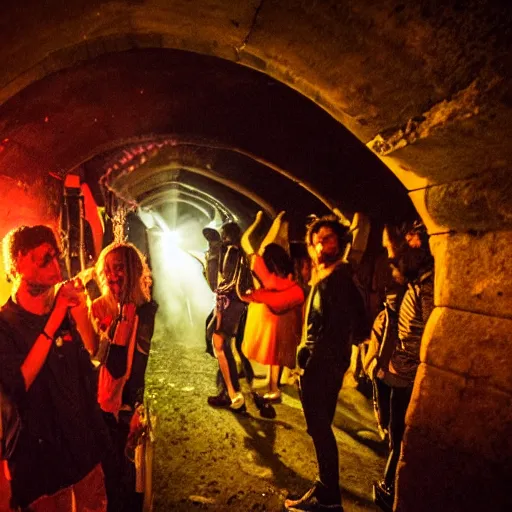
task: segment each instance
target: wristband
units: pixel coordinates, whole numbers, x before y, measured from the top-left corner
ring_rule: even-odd
[[[45,330],[44,328],[41,332],[41,336],[42,335],[47,339],[51,341],[52,343],[54,342],[54,338],[49,335]]]

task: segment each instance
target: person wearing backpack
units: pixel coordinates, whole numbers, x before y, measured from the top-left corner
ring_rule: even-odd
[[[383,307],[374,320],[369,338],[366,342],[368,348],[363,359],[363,370],[372,382],[373,394],[373,404],[378,426],[382,439],[387,437],[389,427],[391,384],[399,381],[389,371],[389,360],[398,343],[398,315],[401,302],[406,289],[406,278],[400,264],[400,257],[403,253],[404,235],[386,225],[383,234],[383,245],[387,252],[387,272],[385,276],[385,299],[383,303]]]
[[[206,280],[211,290],[215,293],[219,282],[219,272],[228,246],[222,243],[221,236],[218,231],[209,227],[205,227],[202,232],[208,243],[208,248],[205,253],[204,270],[203,272]],[[249,384],[251,384],[254,377],[254,372],[250,362],[245,356],[241,349],[246,313],[246,309],[244,309],[240,318],[235,337],[235,346],[240,358],[242,366],[242,370]],[[231,403],[223,375],[219,367],[216,380],[218,394],[208,397],[208,405],[215,407],[229,407]],[[215,358],[213,344],[213,335],[217,321],[214,308],[207,317],[205,324],[205,330],[206,352]],[[224,344],[224,352],[230,371],[230,375],[233,375],[232,380],[235,391],[240,391],[236,361],[232,350],[231,343]]]
[[[240,389],[236,364],[231,352],[231,339],[237,335],[241,320],[246,307],[245,303],[240,300],[236,290],[245,262],[240,246],[241,230],[237,223],[228,220],[221,227],[220,232],[222,244],[222,249],[219,267],[217,287],[215,291],[215,309],[213,317],[213,346],[225,387],[227,392],[208,397],[208,404],[214,407],[228,407],[232,411],[241,413],[246,411],[245,399]]]

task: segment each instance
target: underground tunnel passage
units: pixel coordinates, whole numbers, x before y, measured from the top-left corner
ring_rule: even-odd
[[[101,207],[100,213],[120,204],[139,207],[142,221],[130,223],[132,232],[144,233],[144,210],[155,210],[158,218],[197,218],[201,222],[232,215],[246,228],[258,210],[264,210],[267,223],[280,209],[289,212],[291,239],[302,239],[307,215],[334,211],[350,220],[355,212],[363,212],[376,227],[414,217],[413,204],[427,226],[436,263],[435,308],[426,328],[398,473],[396,511],[508,510],[512,420],[509,358],[511,305],[509,272],[510,206],[510,9],[499,2],[410,2],[308,3],[195,2],[93,2],[75,2],[65,10],[56,1],[24,8],[7,1],[1,21],[0,54],[3,58],[0,101],[0,188],[2,192],[2,235],[19,224],[49,223],[57,228],[65,176],[77,175],[83,184],[86,205]],[[371,478],[348,489],[347,510],[368,510]],[[287,470],[277,463],[273,473],[259,475],[264,482]],[[220,509],[221,500],[194,505]],[[225,502],[229,499],[218,477],[216,486]],[[93,228],[95,250],[104,243]],[[279,480],[280,489],[291,484],[287,475]],[[4,284],[2,300],[10,290]]]

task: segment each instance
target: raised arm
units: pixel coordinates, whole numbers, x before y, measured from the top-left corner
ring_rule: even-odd
[[[259,224],[263,216],[263,212],[259,211],[256,215],[255,219],[251,225],[246,229],[241,238],[241,246],[244,251],[249,258],[251,256],[256,253],[250,241],[250,236],[252,235]]]
[[[74,308],[81,302],[82,298],[78,297],[78,293],[73,282],[70,281],[61,286],[55,300],[55,304],[47,321],[21,366],[21,371],[25,384],[25,389],[28,390],[36,378],[45,362],[51,347],[54,342],[55,336],[65,317],[69,308]]]
[[[281,211],[275,218],[270,228],[260,246],[258,252],[259,256],[263,254],[265,247],[271,243],[275,243],[281,246],[288,251],[288,223],[283,221],[282,219],[285,214],[285,211]]]

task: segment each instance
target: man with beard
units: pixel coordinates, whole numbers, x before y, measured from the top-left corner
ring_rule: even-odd
[[[373,491],[375,503],[384,511],[391,512],[393,508],[395,476],[405,427],[405,416],[411,397],[414,380],[420,361],[420,351],[421,339],[429,316],[433,309],[434,261],[429,249],[428,235],[423,224],[417,221],[405,235],[406,247],[398,261],[399,272],[405,276],[409,284],[400,306],[398,316],[398,343],[392,354],[383,380],[391,389],[389,401],[389,427],[390,449],[383,480],[374,484]]]
[[[349,238],[348,228],[339,223],[335,217],[323,217],[313,222],[308,229],[306,240],[314,264],[311,290],[307,302],[302,340],[297,354],[298,364],[303,371],[300,381],[301,398],[308,431],[313,440],[318,462],[319,477],[310,490],[297,500],[285,500],[285,508],[292,511],[323,510],[343,511],[340,488],[338,451],[332,425],[337,402],[344,375],[350,364],[351,350],[357,319],[364,317],[364,304],[361,296],[353,281],[351,268],[343,258]]]
[[[11,476],[12,506],[24,510],[39,511],[106,510],[106,501],[100,457],[107,447],[106,431],[96,400],[90,356],[97,348],[97,340],[89,319],[83,285],[78,279],[59,285],[62,278],[59,264],[60,248],[50,227],[40,225],[32,227],[23,226],[12,231],[3,240],[6,270],[13,283],[12,296],[0,311],[0,385],[10,405],[8,417],[4,419],[4,444],[2,451]]]

